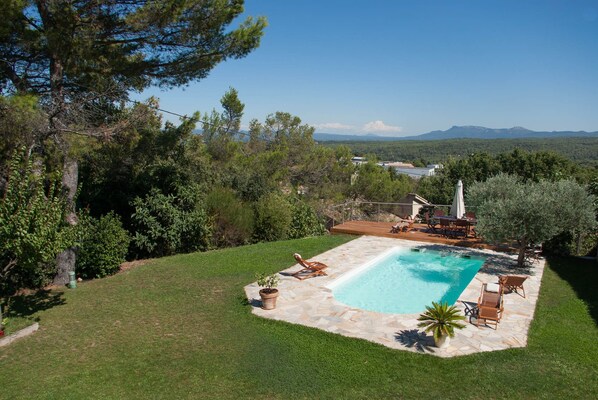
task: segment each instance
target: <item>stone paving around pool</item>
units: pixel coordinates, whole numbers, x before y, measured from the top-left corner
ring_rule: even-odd
[[[516,257],[501,253],[396,239],[368,236],[364,236],[308,259],[326,263],[328,276],[315,277],[301,281],[289,275],[301,269],[298,264],[280,272],[279,296],[275,310],[263,310],[260,306],[259,288],[255,282],[245,287],[247,297],[253,305],[252,312],[258,316],[307,326],[350,337],[365,339],[391,348],[448,357],[526,346],[529,327],[532,320],[539,293],[545,260],[539,259],[529,268],[520,271],[515,268]],[[446,348],[434,348],[433,338],[417,326],[419,314],[386,314],[363,310],[347,306],[335,300],[332,293],[326,286],[347,272],[364,264],[389,249],[395,246],[446,251],[462,254],[487,256],[487,260],[478,273],[462,293],[455,305],[465,314],[469,308],[477,303],[482,283],[498,282],[497,276],[503,274],[523,274],[531,276],[524,283],[526,298],[516,292],[504,294],[504,312],[497,329],[481,324],[477,327],[474,320],[467,317],[465,329],[458,330]]]

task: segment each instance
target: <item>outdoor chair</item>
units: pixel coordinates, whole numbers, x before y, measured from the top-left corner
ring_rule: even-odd
[[[523,292],[523,297],[526,298],[525,291],[523,285],[524,281],[528,278],[528,276],[522,275],[500,275],[499,278],[499,284],[510,292],[514,291],[519,294],[518,289],[521,289]]]
[[[454,228],[456,233],[461,233],[464,235],[463,236],[467,237],[469,232],[469,225],[470,227],[469,221],[465,220],[461,220],[459,219],[455,221],[455,223]]]
[[[451,236],[455,236],[451,226],[451,221],[443,218],[443,219],[438,220],[440,221],[440,227],[442,235],[447,237]]]
[[[291,275],[299,280],[303,280],[311,277],[318,276],[323,276],[327,275],[323,270],[327,268],[327,265],[317,261],[311,262],[307,261],[302,258],[300,254],[296,253],[293,255],[296,260],[303,268],[299,271]]]
[[[401,220],[391,227],[390,233],[394,233],[405,232],[409,232],[415,229],[414,227],[414,223],[415,221],[409,216],[404,216],[406,217],[401,217]]]
[[[436,217],[440,217],[445,216],[445,214],[443,210],[441,209],[437,209],[435,210],[434,211],[434,216]]]
[[[428,230],[434,233],[438,233],[437,232],[436,226],[438,225],[438,220],[435,219],[431,217],[430,216],[427,212],[425,215],[425,223],[427,224]]]
[[[486,325],[490,321],[494,322],[496,327],[497,328],[502,316],[503,308],[503,286],[501,285],[492,284],[492,286],[496,286],[495,292],[488,284],[484,283],[482,286],[480,296],[478,299],[477,307],[476,324],[479,328],[480,321],[483,319]]]
[[[476,215],[475,212],[469,211],[465,213],[465,217],[468,219],[476,219]]]

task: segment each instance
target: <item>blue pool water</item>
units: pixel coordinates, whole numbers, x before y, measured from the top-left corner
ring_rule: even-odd
[[[419,313],[425,311],[425,306],[434,302],[447,302],[451,305],[455,303],[459,296],[476,274],[485,261],[484,257],[473,256],[466,258],[458,254],[428,250],[418,252],[402,248],[393,251],[370,267],[343,282],[331,285],[334,296],[338,301],[347,305],[361,309],[386,313]]]

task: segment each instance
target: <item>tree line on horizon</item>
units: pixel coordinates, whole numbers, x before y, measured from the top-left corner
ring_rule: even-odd
[[[374,155],[380,160],[412,162],[417,166],[440,163],[449,158],[463,158],[476,153],[486,153],[492,155],[508,152],[516,148],[530,152],[554,152],[585,167],[598,169],[598,137],[567,137],[565,138],[532,138],[510,139],[455,139],[433,140],[387,141],[324,141],[319,143],[325,146],[331,147],[346,146],[357,156]]]

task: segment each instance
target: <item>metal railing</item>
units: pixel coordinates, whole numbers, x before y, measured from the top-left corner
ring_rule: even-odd
[[[337,216],[331,215],[332,226],[344,223],[349,220],[363,220],[380,222],[382,218],[385,214],[392,214],[398,217],[406,215],[412,215],[411,211],[414,205],[413,203],[387,202],[355,201],[351,201],[333,206],[332,209],[336,211]],[[422,209],[442,209],[448,215],[451,205],[443,204],[429,204],[418,206]]]

